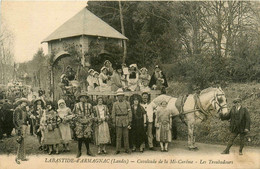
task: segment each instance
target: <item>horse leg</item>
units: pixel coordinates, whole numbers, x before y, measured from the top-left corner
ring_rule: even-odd
[[[195,146],[195,123],[193,120],[192,122],[188,122],[188,149],[191,150],[195,150],[199,149]]]
[[[194,150],[198,150],[198,148],[195,144],[196,132],[196,126],[197,125],[193,124],[193,134],[192,147],[194,147]]]
[[[193,134],[194,130],[193,132],[194,129],[193,124],[189,123],[188,124],[188,146],[189,150],[193,149],[194,148],[193,145]]]

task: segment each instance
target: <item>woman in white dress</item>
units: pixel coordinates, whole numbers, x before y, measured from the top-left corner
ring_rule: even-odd
[[[140,91],[145,92],[150,92],[151,89],[149,87],[149,85],[148,87],[151,77],[148,73],[148,70],[144,67],[140,69],[139,81]]]
[[[94,73],[94,81],[93,79],[94,83],[94,87],[95,91],[101,91],[98,89],[100,89],[99,85],[100,87],[99,80],[99,74],[96,70]]]
[[[132,64],[128,67],[130,68],[129,73],[127,76],[128,88],[129,89],[132,91],[138,91],[139,89],[138,80],[139,82],[139,74],[137,70],[137,66],[136,64]]]
[[[88,89],[86,90],[90,91],[94,91],[95,86],[94,85],[94,72],[96,72],[92,69],[91,68],[88,72],[89,75],[88,75],[87,79]]]
[[[70,151],[69,148],[69,143],[72,139],[72,137],[71,130],[69,122],[73,117],[72,113],[70,108],[67,107],[65,101],[62,99],[61,98],[58,102],[58,109],[57,111],[59,116],[62,120],[62,123],[59,124],[60,132],[61,130],[62,141],[64,149],[64,151]]]
[[[108,125],[109,113],[107,106],[103,104],[103,99],[102,97],[98,97],[97,100],[97,105],[93,107],[94,112],[95,116],[95,140],[96,144],[98,147],[98,154],[104,153],[104,154],[108,153],[106,151],[106,144],[110,143],[110,136],[109,129]]]
[[[100,72],[99,76],[100,92],[107,92],[111,91],[111,87],[108,82],[110,78],[108,75],[108,69],[106,67],[102,67],[101,70],[101,74]]]

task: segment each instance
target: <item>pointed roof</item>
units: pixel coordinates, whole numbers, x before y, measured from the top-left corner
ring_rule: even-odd
[[[109,25],[98,17],[92,13],[85,7],[78,13],[58,28],[51,34],[46,38],[44,39],[42,43],[44,42],[48,42],[54,40],[71,37],[83,35],[106,37],[120,39],[127,39],[126,37]]]

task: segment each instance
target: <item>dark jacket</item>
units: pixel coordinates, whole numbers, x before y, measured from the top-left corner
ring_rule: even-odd
[[[157,79],[155,75],[155,73],[153,73],[153,76],[152,74],[151,79],[149,83],[149,87],[152,88],[152,86],[157,84]],[[162,79],[164,79],[164,83],[163,84],[162,83],[163,87],[167,88],[168,86],[167,80],[165,75],[162,71],[161,73],[162,75]]]
[[[243,133],[245,129],[251,130],[250,129],[250,122],[251,124],[250,116],[248,110],[244,107],[241,106],[241,107],[238,111],[235,106],[233,106],[229,113],[225,116],[222,115],[221,118],[221,120],[230,120],[230,131],[233,133]]]
[[[20,130],[22,125],[27,125],[28,117],[27,113],[24,107],[22,109],[19,105],[15,110],[13,116],[13,121],[15,128],[19,130],[19,128]]]

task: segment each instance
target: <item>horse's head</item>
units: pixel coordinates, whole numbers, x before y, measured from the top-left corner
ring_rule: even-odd
[[[212,105],[215,110],[220,114],[222,115],[226,115],[228,113],[227,104],[227,100],[225,96],[225,94],[221,88],[219,87],[220,88],[216,88],[215,96],[213,100],[212,101]]]

